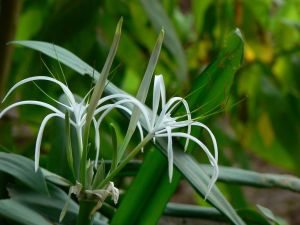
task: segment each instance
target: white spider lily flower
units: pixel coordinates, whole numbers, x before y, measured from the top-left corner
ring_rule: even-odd
[[[28,78],[24,79],[15,84],[8,92],[4,98],[2,102],[4,102],[11,93],[18,87],[26,83],[34,81],[49,81],[56,84],[60,86],[64,93],[67,99],[68,104],[61,103],[55,99],[51,98],[53,100],[62,107],[62,110],[49,104],[41,101],[31,100],[26,100],[17,102],[10,105],[4,109],[0,113],[0,118],[8,111],[13,108],[22,105],[37,105],[49,109],[51,113],[44,117],[39,129],[36,141],[35,150],[35,170],[37,170],[39,165],[40,149],[44,130],[49,120],[55,117],[65,119],[65,115],[64,110],[69,110],[73,115],[73,119],[70,120],[71,125],[75,128],[77,133],[79,147],[82,151],[83,141],[83,130],[85,123],[86,114],[88,106],[88,103],[84,102],[87,96],[77,103],[75,96],[65,84],[53,78],[45,76],[35,76]],[[98,107],[94,113],[93,122],[95,132],[96,154],[95,165],[97,165],[99,155],[100,147],[100,135],[99,128],[102,121],[105,116],[114,108],[118,108],[126,112],[131,116],[131,111],[122,104],[126,104],[130,103],[135,105],[139,107],[145,115],[147,113],[143,105],[139,101],[132,97],[124,94],[116,94],[104,97],[99,100],[97,106]],[[141,139],[143,139],[143,134],[141,125],[138,122],[138,128],[140,132]],[[107,103],[108,100],[115,100],[116,102],[112,104]],[[99,113],[100,115],[99,119],[96,119],[96,117]]]
[[[208,194],[216,181],[218,176],[219,171],[218,166],[218,148],[216,140],[213,134],[209,128],[202,123],[192,120],[191,115],[187,101],[185,99],[178,97],[173,97],[166,103],[166,92],[163,77],[162,75],[156,75],[155,77],[153,91],[152,113],[147,120],[150,120],[150,126],[149,133],[153,133],[154,137],[166,137],[168,142],[167,146],[168,162],[168,169],[170,182],[173,174],[173,152],[172,139],[173,137],[184,138],[186,141],[185,146],[185,150],[187,149],[189,141],[192,141],[202,148],[206,154],[208,158],[211,165],[213,166],[214,170],[208,189]],[[211,138],[213,145],[214,151],[214,155],[210,152],[208,148],[198,139],[191,134],[191,127],[193,126],[200,127],[205,129],[209,134]],[[180,103],[182,103],[186,112],[186,116],[172,117],[171,115],[175,109]],[[187,129],[186,133],[178,130],[185,128]],[[158,113],[159,106],[161,106],[161,111]],[[183,121],[179,119],[186,117]]]

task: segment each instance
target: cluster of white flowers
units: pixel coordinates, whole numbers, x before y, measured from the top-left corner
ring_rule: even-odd
[[[120,109],[131,115],[131,110],[128,105],[132,105],[138,107],[141,113],[140,119],[145,122],[145,130],[153,135],[153,141],[159,137],[166,137],[168,142],[167,152],[169,165],[168,169],[170,181],[173,173],[173,146],[172,141],[173,137],[186,139],[185,148],[186,150],[190,141],[195,142],[206,154],[214,170],[209,189],[209,191],[217,179],[218,173],[218,147],[214,136],[208,127],[201,123],[192,119],[188,104],[185,99],[178,97],[173,97],[166,102],[166,92],[163,77],[162,75],[156,75],[154,79],[153,93],[152,110],[151,110],[132,96],[125,94],[115,94],[104,97],[99,100],[93,118],[93,125],[95,132],[96,157],[95,162],[96,166],[99,157],[100,145],[100,133],[99,131],[101,123],[106,115],[112,110],[116,108]],[[25,105],[36,105],[44,107],[52,111],[42,120],[37,136],[35,148],[35,169],[38,170],[41,143],[44,130],[47,123],[50,119],[56,117],[65,119],[65,110],[69,111],[71,116],[70,123],[76,130],[78,137],[80,149],[82,149],[83,130],[88,106],[87,97],[88,95],[78,102],[68,86],[56,79],[45,76],[35,76],[23,80],[15,84],[8,92],[3,101],[19,86],[29,82],[42,81],[49,81],[60,86],[67,99],[67,103],[63,103],[57,100],[53,99],[60,108],[56,107],[45,102],[33,100],[26,100],[17,102],[10,105],[1,111],[0,118],[8,111],[16,106]],[[212,140],[214,150],[212,154],[206,146],[197,138],[190,134],[193,126],[201,127],[207,130]],[[172,115],[179,104],[183,104],[186,114],[178,117],[173,117]],[[141,124],[139,121],[137,125],[141,138],[142,142],[145,135]],[[186,132],[181,131],[186,128]]]

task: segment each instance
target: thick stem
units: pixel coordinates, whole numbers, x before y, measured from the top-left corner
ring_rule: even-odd
[[[94,215],[91,214],[93,209],[97,203],[97,201],[86,200],[84,199],[79,201],[79,213],[77,219],[77,225],[92,225],[93,223],[93,219]]]

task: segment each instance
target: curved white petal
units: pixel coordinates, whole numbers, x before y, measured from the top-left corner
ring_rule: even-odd
[[[56,113],[50,113],[52,114],[48,114],[43,120],[40,126],[37,137],[36,141],[35,150],[35,171],[37,171],[38,170],[40,154],[40,149],[43,133],[46,125],[49,120],[54,117],[59,117],[64,119],[64,115],[63,115]]]
[[[18,87],[23,84],[24,84],[28,82],[40,80],[44,80],[52,82],[58,84],[62,89],[68,98],[68,101],[69,99],[71,105],[75,103],[75,101],[74,97],[72,93],[66,85],[59,81],[53,78],[45,76],[35,76],[33,77],[27,78],[22,80],[18,82],[11,88],[10,89],[4,98],[2,102],[4,102],[9,95]],[[66,105],[63,104],[65,107]],[[59,103],[61,104],[63,103]]]
[[[162,104],[162,108],[164,108],[166,103],[166,99],[165,88],[163,77],[162,75],[156,75],[154,81],[153,91],[152,110],[151,126],[154,127],[155,122],[160,101],[161,99]]]
[[[187,102],[185,99],[178,97],[177,96],[175,100],[178,101],[178,102],[183,104],[186,112],[187,120],[191,120],[191,114],[188,103]],[[187,124],[187,134],[190,134],[191,132],[191,124]],[[187,139],[185,145],[184,149],[186,152],[189,143],[189,139]],[[169,111],[168,109],[168,113],[172,113],[172,112],[175,108],[178,105],[174,105]]]
[[[122,99],[124,100],[120,100],[115,103],[111,104],[107,104],[100,107],[95,110],[94,116],[95,116],[101,112],[106,110],[110,108],[112,108],[112,109],[118,106],[119,105],[125,104],[127,103],[131,103],[138,107],[141,111],[143,116],[144,116],[145,120],[146,123],[149,130],[150,130],[150,122],[149,118],[148,113],[145,106],[137,101],[138,100],[126,99]],[[85,119],[85,117],[82,118]],[[124,105],[123,107],[125,107]]]
[[[206,196],[209,194],[212,188],[218,177],[219,171],[218,165],[217,162],[208,149],[202,142],[193,136],[185,133],[179,132],[173,132],[172,135],[174,137],[180,137],[187,138],[191,140],[197,144],[203,149],[207,156],[210,162],[214,169],[213,176],[212,174],[211,180],[208,186],[208,191]],[[168,134],[164,133],[166,134],[158,134],[157,137],[168,137]]]
[[[22,101],[14,103],[10,105],[1,111],[0,116],[0,118],[8,111],[15,107],[22,105],[36,105],[44,107],[58,114],[63,115],[64,115],[61,111],[51,105],[50,104],[39,101],[31,100],[24,100],[26,101]]]
[[[203,128],[208,131],[209,134],[213,143],[215,157],[214,157],[217,162],[218,162],[218,149],[217,142],[215,138],[215,137],[212,132],[207,126],[202,123],[199,122],[195,122],[190,125],[194,126],[198,126]]]
[[[95,131],[95,139],[96,153],[95,164],[94,164],[97,169],[98,164],[98,160],[100,151],[100,135],[99,128],[97,122],[95,118],[93,118],[93,122]]]
[[[106,115],[112,110],[116,108],[122,109],[123,110],[129,114],[130,116],[132,113],[129,109],[124,106],[116,104],[111,104],[111,106],[110,107],[106,107],[108,108],[102,113],[100,117],[97,121],[97,130],[99,130],[101,123]],[[144,139],[143,130],[141,125],[139,121],[137,124],[137,125],[140,135],[141,140],[143,140]],[[143,148],[140,150],[143,151]],[[100,150],[100,145],[99,148]]]
[[[173,174],[173,149],[171,128],[169,127],[166,128],[168,140],[167,150],[168,158],[168,168],[169,182],[171,183],[172,178]]]

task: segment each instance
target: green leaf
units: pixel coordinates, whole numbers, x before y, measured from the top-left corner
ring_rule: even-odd
[[[20,41],[15,41],[9,42],[9,44],[13,44],[20,45],[39,51],[55,59],[60,61],[62,63],[71,68],[80,74],[85,75],[83,74],[88,74],[92,77],[93,77],[97,80],[99,79],[100,75],[100,73],[96,71],[95,70],[94,68],[90,66],[75,55],[67,50],[57,45],[45,42],[40,41],[36,41],[22,40]]]
[[[68,199],[68,195],[61,189],[54,185],[50,184],[48,186],[50,195],[48,196],[20,188],[14,187],[9,189],[9,195],[11,196],[12,200],[17,202],[33,210],[53,222],[58,223],[60,215],[65,204]],[[79,209],[78,205],[73,199],[69,199],[68,207],[66,211],[66,214],[61,224],[76,224],[77,217]],[[101,218],[100,214],[97,213],[95,216],[94,224],[101,225],[107,224],[105,218]]]
[[[112,145],[113,146],[112,149],[112,158],[111,169],[110,169],[111,171],[115,169],[117,165],[118,155],[118,145],[117,134],[116,129],[113,123],[110,124],[111,129]]]
[[[239,68],[242,62],[243,56],[244,46],[244,42],[241,34],[238,28],[236,30],[229,35],[225,41],[224,46],[218,56],[197,78],[193,83],[188,100],[190,107],[198,108],[200,104],[200,106],[197,115],[204,116],[215,111],[220,108],[221,104],[225,102],[227,97],[228,97],[235,73]]]
[[[84,126],[83,137],[83,146],[81,159],[80,164],[80,180],[84,188],[85,188],[86,182],[85,173],[86,175],[86,164],[88,149],[88,140],[90,127],[94,114],[94,112],[101,97],[104,90],[109,72],[113,62],[114,57],[115,57],[119,42],[120,41],[121,31],[123,19],[121,18],[118,23],[117,27],[116,28],[115,34],[112,45],[109,52],[108,56],[101,72],[101,75],[94,88],[87,110],[86,117],[86,121]]]
[[[143,6],[145,11],[156,30],[160,30],[162,26],[166,32],[166,38],[165,44],[168,49],[172,54],[176,61],[178,65],[178,70],[176,70],[177,79],[181,82],[188,82],[187,71],[187,64],[185,54],[175,30],[173,26],[160,1],[156,0],[149,1],[147,0],[140,0]]]
[[[18,222],[19,224],[30,225],[50,225],[52,224],[39,214],[33,210],[29,208],[14,200],[8,199],[4,199],[6,200],[0,200],[0,215],[11,220]]]
[[[257,207],[264,216],[265,217],[270,221],[275,223],[275,225],[284,225],[282,221],[281,221],[277,218],[275,216],[271,210],[262,206],[258,204]]]
[[[219,211],[214,208],[210,207],[202,207],[194,205],[181,204],[175,203],[168,203],[168,204],[164,212],[164,215],[175,217],[192,218],[207,219],[213,221],[220,221],[227,222],[227,221],[226,217],[219,212]],[[240,215],[239,216],[243,218],[247,225],[270,225],[270,224],[265,218],[255,211],[254,210],[246,209],[242,209],[244,210],[239,210],[236,212]]]
[[[175,190],[180,179],[179,173],[174,173],[172,183],[169,183],[167,168],[168,164],[163,155],[154,148],[151,148],[148,152],[138,173],[122,201],[111,222],[111,225],[132,224],[157,224],[162,212],[166,206],[165,198],[169,199]],[[160,182],[166,183],[164,192],[163,190],[157,191],[157,186],[161,187]],[[160,193],[163,196],[155,196]]]
[[[220,172],[219,174],[218,181],[227,183],[244,185],[251,186],[269,188],[275,187],[292,191],[296,192],[300,192],[300,179],[294,176],[288,175],[281,175],[264,173],[260,173],[252,171],[229,167],[221,166],[219,168]],[[213,172],[212,168],[208,165],[201,165],[201,167],[207,174],[211,175]]]
[[[10,175],[14,177],[22,182],[29,187],[38,192],[41,193],[47,194],[48,190],[46,184],[45,179],[40,169],[39,168],[37,172],[35,172],[34,167],[34,162],[31,160],[27,158],[20,155],[12,154],[8,153],[0,152],[0,171],[1,171]]]
[[[179,143],[174,141],[173,149],[174,159],[174,164],[180,172],[202,197],[206,196],[208,189],[210,179],[201,167],[199,163],[193,158],[189,155],[184,152],[182,147]],[[207,197],[207,201],[209,202],[221,212],[229,218],[234,224],[239,225],[245,225],[244,221],[240,218],[230,204],[216,186],[214,186],[211,191],[211,192]],[[161,150],[167,156],[167,140],[158,138],[156,144]]]
[[[94,177],[92,185],[92,189],[98,189],[100,184],[101,184],[102,181],[105,177],[105,164],[104,160],[101,160],[99,165],[97,169],[97,171]]]
[[[68,180],[63,177],[60,176],[45,169],[41,168],[42,173],[46,180],[51,182],[57,185],[69,187],[70,186],[72,186],[72,183]]]
[[[161,48],[164,38],[164,30],[161,30],[152,53],[146,70],[142,81],[139,88],[136,98],[143,103],[145,102],[151,82],[156,65],[159,57]],[[141,113],[139,108],[135,106],[132,111],[132,113],[131,117],[125,137],[120,148],[118,152],[118,163],[122,158],[124,153],[135,130]]]

